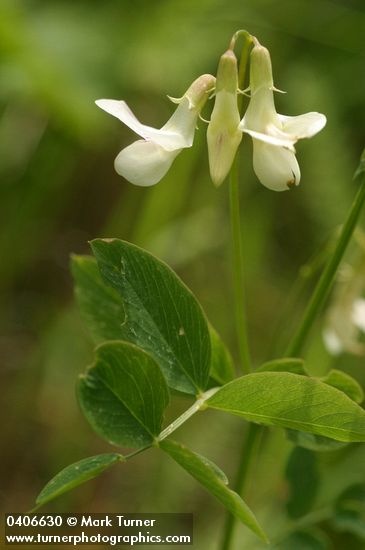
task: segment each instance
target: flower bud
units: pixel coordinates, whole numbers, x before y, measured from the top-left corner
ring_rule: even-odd
[[[221,56],[218,67],[216,82],[216,94],[215,103],[208,128],[207,136],[210,172],[213,183],[218,186],[224,181],[231,167],[238,147],[242,138],[242,133],[239,129],[240,117],[237,102],[238,76],[237,65],[237,60],[233,51],[229,50]]]
[[[273,81],[271,60],[269,51],[264,47],[257,43],[251,52],[250,79],[250,87],[251,95],[254,95],[257,90],[263,87],[269,89],[273,89],[274,86]]]

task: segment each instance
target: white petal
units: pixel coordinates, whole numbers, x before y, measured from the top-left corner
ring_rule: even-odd
[[[245,128],[240,125],[239,128],[244,132],[248,134],[253,138],[272,145],[280,147],[284,147],[289,150],[295,152],[294,143],[295,141],[291,139],[291,136],[282,135],[282,137],[278,137],[274,135],[259,132]],[[275,133],[279,134],[279,132],[275,127]]]
[[[198,112],[196,109],[190,107],[190,103],[188,97],[183,97],[176,110],[167,122],[160,130],[171,133],[172,132],[179,134],[181,138],[181,143],[180,148],[191,147],[193,143],[197,120]]]
[[[285,148],[269,144],[253,139],[253,162],[254,170],[261,183],[271,190],[280,191],[287,190],[292,187],[299,184],[300,180],[300,170],[294,153]]]
[[[273,94],[272,90],[261,87],[251,99],[245,115],[239,125],[240,130],[251,135],[254,139],[258,139],[270,144],[288,148],[294,151],[294,144],[296,139],[282,130],[282,123],[275,109]]]
[[[180,150],[167,151],[162,147],[151,141],[138,140],[121,151],[115,159],[115,169],[117,173],[133,184],[141,186],[150,186],[159,182],[167,172]]]
[[[311,112],[301,115],[292,117],[283,115],[278,115],[282,125],[282,131],[292,136],[293,141],[303,138],[307,138],[311,137],[320,131],[326,125],[326,118],[323,114],[315,112]]]
[[[140,123],[128,106],[124,101],[105,99],[100,99],[95,102],[97,106],[120,120],[140,136],[161,146],[168,151],[180,149],[186,146],[184,137],[179,133],[168,128],[159,130]]]

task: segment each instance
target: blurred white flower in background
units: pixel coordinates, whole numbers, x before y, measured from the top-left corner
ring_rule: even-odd
[[[341,270],[340,279],[337,284],[333,298],[327,314],[323,335],[325,345],[328,351],[333,355],[337,355],[343,352],[347,352],[357,355],[365,355],[365,259],[357,265],[353,266],[348,265]]]

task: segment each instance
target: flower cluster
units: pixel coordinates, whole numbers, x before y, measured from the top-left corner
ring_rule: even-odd
[[[213,183],[218,186],[224,181],[229,172],[244,132],[253,139],[253,165],[255,173],[263,185],[275,191],[283,191],[298,185],[300,181],[300,169],[296,159],[294,145],[299,139],[311,137],[321,130],[326,124],[326,118],[323,114],[312,112],[297,116],[284,116],[276,112],[274,101],[274,88],[270,55],[268,50],[252,37],[253,46],[250,56],[250,80],[249,84],[250,100],[246,112],[241,120],[237,102],[238,86],[237,60],[233,50],[234,41],[220,59],[216,78],[208,73],[196,79],[181,98],[173,101],[179,104],[176,111],[160,130],[141,124],[124,101],[104,99],[97,100],[96,104],[105,111],[119,119],[142,138],[136,141],[121,151],[115,159],[115,168],[118,173],[133,184],[144,186],[154,185],[162,179],[181,150],[192,146],[198,117],[210,95],[215,95],[215,101],[207,131],[207,137],[210,173]]]

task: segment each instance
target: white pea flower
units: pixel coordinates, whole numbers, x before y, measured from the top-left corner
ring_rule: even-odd
[[[115,159],[115,169],[117,173],[135,185],[144,186],[150,186],[159,182],[168,171],[172,163],[181,150],[192,146],[198,116],[208,97],[208,93],[214,88],[216,78],[211,75],[207,74],[201,76],[194,81],[181,99],[175,101],[179,103],[175,112],[161,129],[156,129],[140,123],[124,101],[105,99],[96,100],[96,104],[105,111],[119,119],[136,133],[144,139],[136,141],[122,150]]]
[[[253,165],[255,173],[262,184],[272,190],[283,191],[298,185],[300,181],[300,169],[296,158],[294,145],[299,139],[311,137],[320,131],[326,124],[326,118],[323,114],[312,112],[297,116],[286,116],[276,113],[273,94],[274,90],[271,61],[269,51],[255,40],[255,45],[251,53],[250,80],[250,88],[251,97],[249,105],[239,127],[244,132],[249,134],[253,139]]]
[[[237,101],[238,77],[237,64],[237,60],[233,51],[229,48],[221,57],[219,62],[216,80],[216,85],[215,102],[207,132],[207,138],[209,158],[209,163],[211,178],[214,184],[218,186],[224,181],[231,167],[238,147],[242,138],[242,131],[238,128],[240,121],[240,116]]]
[[[345,351],[357,355],[365,356],[365,301],[364,297],[365,289],[365,263],[354,267],[348,266],[346,270],[342,269],[341,280],[337,285],[337,288],[331,305],[327,314],[326,323],[323,332],[323,337],[326,348],[332,355],[337,355]]]

